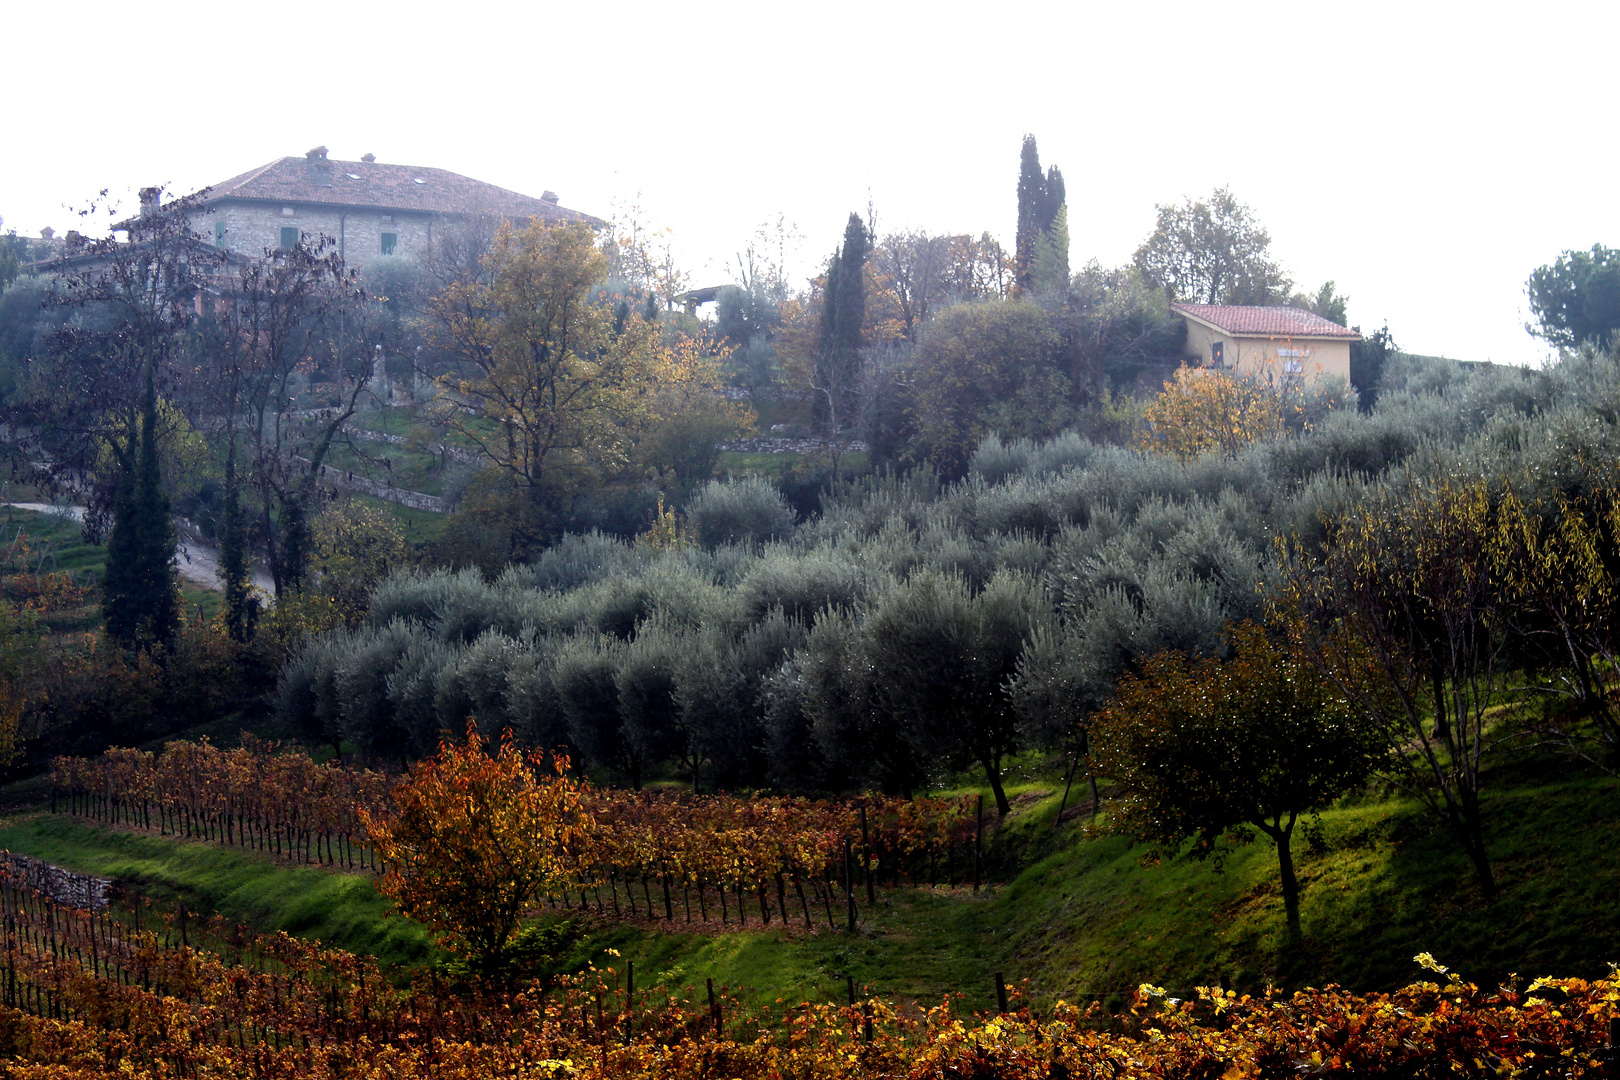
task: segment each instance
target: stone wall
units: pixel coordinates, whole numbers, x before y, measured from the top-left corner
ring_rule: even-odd
[[[363,493],[406,507],[436,513],[447,513],[450,505],[443,498],[399,488],[372,480],[351,470],[345,470],[327,465],[321,465],[319,477],[336,488]],[[313,464],[306,458],[295,456],[295,460],[307,466]]]
[[[61,905],[88,910],[102,910],[108,906],[108,893],[113,885],[110,880],[70,871],[27,855],[0,850],[0,872],[14,883],[40,892]]]
[[[397,236],[396,256],[423,252],[432,238],[434,215],[396,211],[392,213],[393,223],[385,222],[383,211],[314,206],[296,203],[280,204],[224,200],[214,205],[212,213],[200,216],[195,223],[198,235],[210,244],[216,240],[215,225],[224,224],[223,246],[229,250],[255,256],[267,248],[279,248],[282,227],[297,227],[306,238],[325,233],[337,241],[347,263],[362,268],[381,259],[381,236],[388,231]],[[287,209],[294,211],[290,216],[282,212]]]

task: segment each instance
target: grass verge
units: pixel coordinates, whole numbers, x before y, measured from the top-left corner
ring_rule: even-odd
[[[419,925],[389,913],[393,904],[377,893],[368,877],[277,864],[252,852],[105,828],[62,815],[37,813],[13,816],[0,827],[0,846],[40,858],[76,871],[114,879],[163,905],[185,904],[192,912],[222,914],[228,921],[247,924],[262,932],[282,931],[376,958],[387,968],[397,969],[423,962],[435,952],[426,931]]]

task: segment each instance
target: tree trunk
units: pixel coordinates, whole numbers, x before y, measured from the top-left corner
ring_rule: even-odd
[[[988,782],[992,790],[996,804],[998,817],[1003,817],[1010,813],[1010,803],[1004,791],[999,763],[987,757],[981,761],[986,771]]]
[[[1469,798],[1466,790],[1461,801],[1462,806],[1452,811],[1453,825],[1473,864],[1477,880],[1487,902],[1495,900],[1497,891],[1492,868],[1490,864],[1476,796]]]
[[[1286,825],[1282,825],[1280,815],[1277,821],[1270,823],[1260,820],[1252,821],[1276,844],[1289,943],[1296,946],[1302,938],[1299,909],[1299,889],[1291,851],[1291,836],[1298,814],[1290,812]]]

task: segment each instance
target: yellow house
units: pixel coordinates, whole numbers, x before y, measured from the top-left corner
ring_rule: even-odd
[[[1350,343],[1361,340],[1361,334],[1305,310],[1286,306],[1247,306],[1174,303],[1170,307],[1186,321],[1188,332],[1187,344],[1190,366],[1251,374],[1268,380],[1340,378],[1349,384]]]

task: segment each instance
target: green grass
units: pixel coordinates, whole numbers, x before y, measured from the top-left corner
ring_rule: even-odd
[[[104,579],[107,556],[105,546],[85,543],[80,524],[59,515],[29,511],[7,506],[0,509],[0,525],[8,542],[17,538],[19,528],[28,538],[33,554],[26,567],[17,564],[10,569],[32,571],[37,567],[46,572],[57,571],[71,574],[76,584],[92,589],[87,603],[76,609],[53,612],[42,618],[45,625],[55,632],[72,632],[93,629],[101,625],[100,601],[92,586]],[[219,592],[181,580],[181,610],[187,618],[211,619],[221,606],[223,598]]]
[[[386,967],[395,968],[423,962],[434,950],[423,927],[388,913],[393,905],[375,891],[368,877],[279,864],[247,850],[114,830],[60,815],[35,813],[12,817],[0,829],[0,846],[35,856],[76,871],[112,878],[167,906],[182,902],[194,913],[221,913],[228,921],[244,923],[264,932],[284,931],[377,958]]]
[[[966,889],[881,889],[878,910],[855,936],[826,932],[824,914],[813,910],[820,933],[758,931],[713,937],[617,926],[597,931],[574,958],[612,946],[644,971],[675,971],[675,979],[749,986],[762,998],[836,999],[846,974],[885,993],[925,1002],[958,993],[970,1007],[989,1008],[995,971],[1012,983],[1026,979],[1035,1000],[1098,998],[1118,1004],[1142,981],[1184,992],[1225,979],[1241,989],[1335,983],[1366,991],[1402,985],[1420,977],[1411,957],[1426,950],[1485,986],[1519,973],[1601,976],[1620,954],[1620,862],[1612,854],[1620,842],[1620,781],[1583,779],[1502,793],[1493,800],[1491,846],[1502,891],[1491,905],[1481,900],[1466,859],[1414,804],[1398,800],[1333,809],[1323,813],[1323,849],[1297,840],[1305,943],[1296,951],[1288,949],[1271,845],[1260,842],[1228,853],[1221,866],[1184,860],[1144,868],[1139,849],[1118,836],[1089,836],[1072,820],[1052,835],[1057,795],[1039,796],[1035,785],[992,845],[1054,850],[977,897]]]
[[[1501,891],[1494,903],[1483,902],[1461,850],[1416,804],[1399,799],[1369,800],[1323,812],[1321,848],[1296,840],[1305,942],[1296,950],[1287,946],[1273,849],[1264,841],[1230,851],[1219,866],[1185,860],[1144,867],[1140,848],[1072,819],[1053,831],[1060,786],[1032,764],[1009,788],[1016,809],[1004,823],[987,810],[987,867],[1005,880],[974,895],[969,888],[884,888],[855,935],[828,931],[824,910],[811,906],[817,932],[805,933],[795,896],[788,892],[792,929],[759,928],[756,905],[747,931],[717,935],[686,932],[679,900],[673,925],[594,923],[563,960],[564,967],[604,961],[610,947],[637,964],[639,978],[701,987],[705,978],[746,991],[757,1000],[837,1000],[847,975],[881,993],[926,1003],[952,993],[970,1008],[989,1008],[995,971],[1014,984],[1026,980],[1034,1000],[1099,998],[1118,1005],[1144,980],[1181,992],[1225,978],[1242,990],[1336,983],[1364,991],[1402,985],[1420,976],[1411,956],[1426,950],[1484,986],[1518,973],[1599,976],[1620,953],[1620,781],[1604,777],[1535,778],[1491,796],[1489,841]],[[0,844],[78,869],[131,879],[154,891],[268,929],[289,929],[403,964],[427,954],[422,932],[382,918],[385,907],[362,878],[271,865],[241,852],[117,833],[56,817],[33,816],[0,828]],[[1086,798],[1077,781],[1071,806]]]
[[[428,452],[384,444],[363,444],[360,452],[340,444],[332,447],[325,462],[333,468],[348,471],[375,482],[432,495],[442,495],[444,488],[439,456]]]
[[[359,503],[379,509],[392,515],[400,524],[408,547],[414,550],[423,546],[438,538],[446,527],[449,515],[407,507],[363,494],[353,493],[349,497]]]

